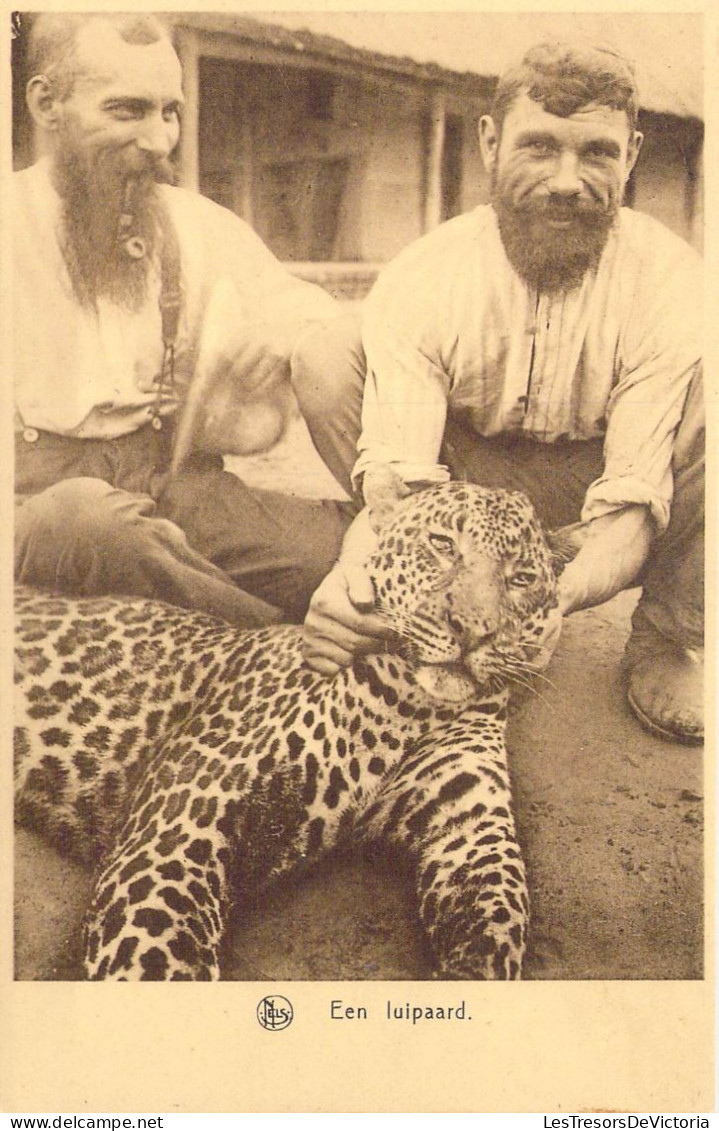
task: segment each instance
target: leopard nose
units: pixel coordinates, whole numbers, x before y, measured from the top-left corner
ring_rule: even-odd
[[[465,650],[470,651],[490,643],[494,637],[496,629],[486,621],[482,624],[468,624],[462,617],[449,609],[446,614],[446,619],[448,626],[455,637]]]

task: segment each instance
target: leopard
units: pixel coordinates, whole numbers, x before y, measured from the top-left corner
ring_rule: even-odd
[[[93,891],[82,929],[83,977],[95,981],[214,981],[222,978],[222,940],[229,928],[238,931],[273,883],[304,874],[337,847],[373,846],[400,858],[413,877],[418,927],[431,957],[432,977],[450,980],[513,980],[521,977],[529,923],[529,896],[524,859],[516,831],[506,733],[510,691],[528,681],[552,610],[557,608],[557,579],[567,559],[566,548],[553,545],[524,494],[454,482],[430,486],[376,508],[371,517],[377,545],[365,563],[389,637],[378,650],[359,655],[332,678],[318,674],[303,660],[302,627],[291,624],[244,630],[209,615],[139,596],[71,596],[19,587],[16,594],[15,812],[17,823],[40,833],[61,852],[94,868]]]

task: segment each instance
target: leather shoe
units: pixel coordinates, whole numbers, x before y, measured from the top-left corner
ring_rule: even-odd
[[[643,726],[652,733],[667,740],[699,746],[704,740],[703,694],[704,674],[703,651],[684,648],[661,633],[644,614],[642,610],[637,610],[633,619],[633,630],[626,647],[624,662],[628,677],[627,698],[632,709]]]

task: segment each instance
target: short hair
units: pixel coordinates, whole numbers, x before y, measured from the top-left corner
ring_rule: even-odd
[[[548,112],[565,118],[591,103],[625,111],[631,131],[636,128],[639,108],[638,93],[633,65],[614,49],[606,46],[556,40],[543,42],[531,48],[519,63],[500,77],[490,113],[499,135],[506,115],[517,98],[524,92]]]
[[[46,13],[39,14],[33,18],[30,30],[28,48],[27,73],[29,78],[42,74],[49,80],[57,97],[63,100],[70,96],[76,79],[80,72],[76,52],[78,33],[88,24],[94,21],[106,23],[116,30],[124,42],[135,45],[148,45],[171,37],[168,29],[162,21],[150,13]]]

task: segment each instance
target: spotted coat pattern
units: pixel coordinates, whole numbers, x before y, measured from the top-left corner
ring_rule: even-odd
[[[454,484],[427,489],[403,501],[383,524],[377,551],[369,562],[379,609],[396,631],[396,646],[364,658],[328,681],[302,663],[300,630],[290,626],[243,632],[208,616],[137,598],[73,598],[20,590],[17,600],[16,812],[18,821],[37,829],[64,851],[96,866],[97,880],[84,928],[86,974],[91,979],[181,980],[218,978],[222,927],[242,920],[246,903],[273,881],[313,862],[344,839],[372,841],[405,854],[415,871],[419,914],[440,978],[518,978],[527,932],[528,904],[523,859],[515,835],[505,743],[507,680],[521,679],[556,599],[553,558],[528,502],[519,494]]]

